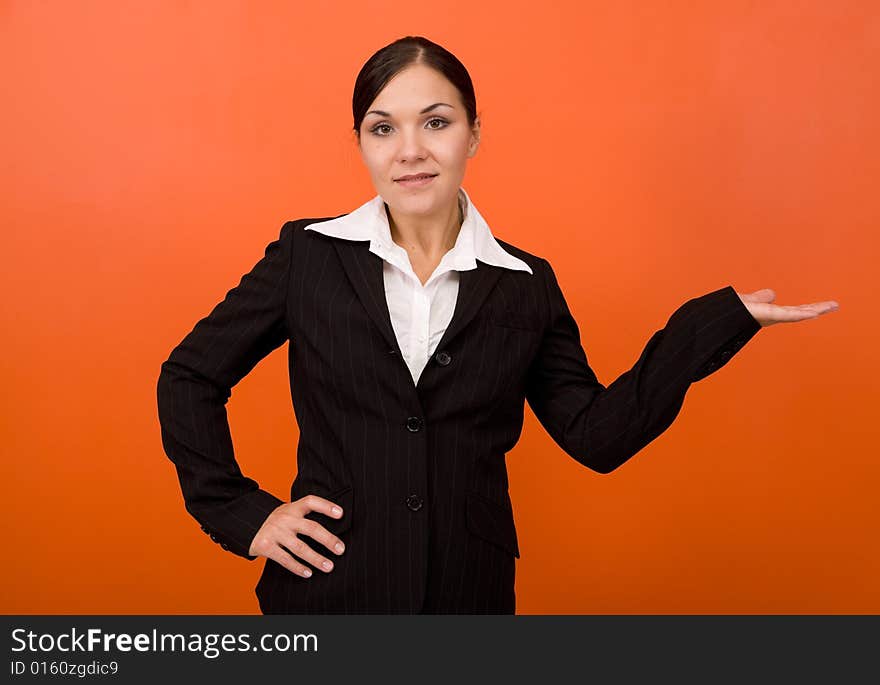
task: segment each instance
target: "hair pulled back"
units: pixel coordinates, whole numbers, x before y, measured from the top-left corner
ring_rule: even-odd
[[[453,54],[441,46],[421,36],[405,36],[385,46],[372,55],[362,67],[356,78],[352,100],[353,126],[355,132],[360,138],[360,128],[365,115],[373,101],[392,78],[405,68],[414,64],[423,64],[435,69],[448,79],[459,92],[470,126],[476,122],[476,101],[472,81],[466,68]]]

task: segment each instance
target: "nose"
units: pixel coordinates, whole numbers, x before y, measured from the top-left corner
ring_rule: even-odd
[[[412,161],[425,159],[427,153],[421,133],[418,129],[413,130],[406,128],[398,138],[399,146],[397,153],[398,162],[404,163]]]

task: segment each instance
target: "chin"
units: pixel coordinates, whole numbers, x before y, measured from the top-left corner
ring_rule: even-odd
[[[438,188],[422,191],[413,192],[403,188],[395,187],[394,192],[389,196],[393,198],[395,209],[408,214],[430,214],[436,211],[442,206],[446,204],[443,200],[447,194],[444,189]],[[456,191],[450,194],[450,202],[456,197]]]

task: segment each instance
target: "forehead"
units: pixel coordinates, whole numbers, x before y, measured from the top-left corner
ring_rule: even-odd
[[[412,65],[397,73],[385,86],[370,105],[369,109],[380,109],[395,114],[416,113],[422,108],[436,102],[445,102],[455,107],[460,107],[460,99],[457,89],[444,75],[432,68],[422,65]]]

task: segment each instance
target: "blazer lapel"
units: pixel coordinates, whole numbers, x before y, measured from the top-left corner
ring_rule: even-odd
[[[380,257],[369,250],[369,241],[334,240],[333,242],[346,273],[357,295],[368,314],[377,326],[391,349],[402,356],[391,321],[384,288],[383,261]]]
[[[455,337],[464,330],[478,312],[492,288],[500,276],[502,269],[490,264],[480,263],[477,268],[458,272],[460,276],[458,294],[452,318],[434,351],[435,354],[447,348]],[[426,383],[429,388],[443,377],[431,372],[433,365],[429,362],[420,375],[416,384],[416,390],[420,392],[426,390]]]
[[[391,349],[403,358],[391,321],[385,292],[382,259],[369,250],[369,243],[365,241],[333,240],[345,271],[366,311],[379,329]],[[500,276],[502,268],[481,262],[477,268],[459,272],[460,276],[458,294],[452,318],[434,352],[444,349],[467,326],[477,313]]]
[[[477,313],[491,290],[500,276],[502,269],[490,264],[480,263],[477,268],[459,272],[460,276],[458,294],[452,318],[434,352],[438,352],[450,344],[453,339],[466,327]]]

